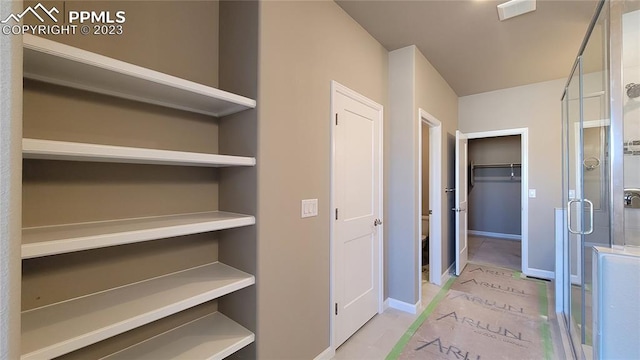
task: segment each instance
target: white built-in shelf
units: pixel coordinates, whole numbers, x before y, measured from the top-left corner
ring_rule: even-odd
[[[255,280],[254,276],[221,263],[217,262],[201,266],[121,287],[35,309],[22,312],[22,360],[49,359],[62,355],[152,322],[254,284]]]
[[[23,35],[24,60],[24,77],[27,78],[59,85],[177,109],[219,117],[255,107],[255,100],[135,65],[60,43],[28,34]]]
[[[253,216],[218,211],[208,212],[152,217],[49,226],[24,228],[22,234],[22,258],[24,259],[125,244],[226,229],[256,224]]]
[[[220,313],[216,312],[198,319],[162,334],[106,357],[102,360],[156,360],[160,359],[167,360],[182,360],[186,359],[217,360],[225,358],[254,341],[255,337],[253,333]]]
[[[208,167],[255,166],[256,160],[252,157],[247,157],[200,153],[117,146],[60,141],[24,138],[23,143],[23,158],[28,159],[60,160],[73,161],[98,162],[126,163],[164,165]]]

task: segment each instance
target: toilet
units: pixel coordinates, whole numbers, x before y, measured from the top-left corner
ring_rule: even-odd
[[[422,243],[421,249],[422,257],[422,265],[423,271],[428,270],[429,258],[429,246],[427,242],[429,235],[429,216],[422,216],[422,233],[421,237]]]
[[[422,243],[422,248],[424,248],[428,237],[429,235],[429,217],[428,215],[426,216],[422,216],[422,237],[421,235]]]

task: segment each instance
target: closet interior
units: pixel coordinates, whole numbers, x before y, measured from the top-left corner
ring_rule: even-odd
[[[520,211],[521,205],[521,161],[520,136],[504,136],[469,140],[470,179],[469,190],[469,230],[490,233],[520,235],[521,227]]]
[[[468,145],[469,163],[469,210],[468,214],[471,256],[477,255],[481,261],[491,262],[500,261],[500,265],[515,267],[520,270],[521,213],[522,209],[521,188],[522,161],[521,148],[521,137],[517,135],[470,139]],[[509,263],[498,260],[499,256],[512,259]]]
[[[187,7],[193,22],[202,25],[188,34],[180,33],[174,37],[191,36],[190,42],[132,32],[121,38],[90,39],[74,36],[39,37],[24,35],[22,310],[22,359],[84,359],[225,358],[255,341],[255,183],[256,147],[255,84],[246,68],[234,64],[254,46],[253,42],[239,43],[233,40],[251,29],[242,29],[243,22],[219,24],[218,13],[239,14],[233,5],[203,2]],[[168,19],[183,9],[178,2],[154,2],[153,8],[159,20]],[[118,6],[125,6],[131,20],[151,7],[117,2]],[[246,59],[244,66],[252,66],[256,59]],[[223,91],[220,86],[238,93]]]

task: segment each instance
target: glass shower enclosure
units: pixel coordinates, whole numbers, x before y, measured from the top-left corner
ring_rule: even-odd
[[[640,210],[633,212],[624,204],[633,202],[635,196],[628,193],[640,184],[640,155],[635,148],[635,138],[640,139],[640,97],[632,98],[634,82],[640,83],[640,1],[602,1],[598,2],[595,13],[573,67],[562,97],[563,147],[563,210],[564,215],[562,253],[562,278],[561,308],[561,317],[568,332],[574,355],[579,359],[592,359],[593,338],[593,282],[592,263],[594,247],[623,247],[640,243],[634,226],[640,227]],[[640,209],[640,193],[637,204]]]

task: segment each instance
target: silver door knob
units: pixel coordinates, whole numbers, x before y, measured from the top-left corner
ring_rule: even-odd
[[[445,188],[445,193],[455,192],[455,188]]]
[[[374,226],[377,226],[382,224],[382,221],[379,219],[375,219],[374,222]]]

